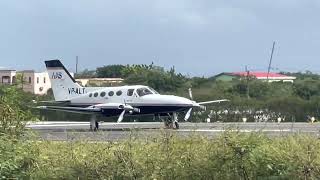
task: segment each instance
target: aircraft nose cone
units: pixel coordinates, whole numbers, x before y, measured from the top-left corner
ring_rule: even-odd
[[[149,95],[144,97],[144,100],[152,102],[156,102],[158,103],[167,105],[172,106],[190,107],[192,107],[194,106],[194,102],[186,98],[177,96],[167,95]]]
[[[175,96],[171,96],[167,98],[172,102],[172,104],[180,105],[181,106],[192,107],[194,103],[189,99],[182,97]]]

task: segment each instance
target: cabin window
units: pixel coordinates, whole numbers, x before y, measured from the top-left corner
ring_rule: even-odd
[[[101,97],[105,97],[106,93],[107,92],[101,92],[100,95]]]
[[[132,96],[134,92],[134,89],[129,89],[127,93],[127,96]]]
[[[92,93],[91,94],[90,92],[89,97],[92,97]]]
[[[108,94],[109,96],[113,96],[114,94],[113,90],[112,92],[111,90]]]
[[[94,92],[94,97],[97,97],[99,93],[97,91],[95,94]]]
[[[151,94],[153,94],[149,89],[145,88],[140,88],[136,90],[138,91],[137,92],[140,97],[143,96]]]
[[[118,96],[121,96],[122,95],[122,91],[120,90],[116,92],[117,97]]]

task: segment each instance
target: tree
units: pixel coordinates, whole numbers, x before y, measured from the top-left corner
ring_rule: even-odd
[[[310,100],[312,96],[316,96],[320,95],[320,83],[319,81],[311,80],[306,80],[306,81],[298,83],[297,82],[294,86],[294,90],[297,96],[301,97],[301,98],[306,100]]]
[[[87,69],[83,70],[83,71],[76,74],[75,75],[76,78],[94,78],[96,75],[96,71],[94,70],[90,70]]]
[[[125,66],[123,65],[107,65],[109,66],[98,67],[96,71],[97,77],[102,78],[119,78],[123,77],[122,71],[124,70]]]

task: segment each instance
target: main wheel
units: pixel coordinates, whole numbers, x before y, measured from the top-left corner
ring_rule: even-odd
[[[99,129],[99,122],[97,121],[95,121],[95,131]]]
[[[179,124],[176,120],[174,123],[175,125],[175,129],[179,129]]]

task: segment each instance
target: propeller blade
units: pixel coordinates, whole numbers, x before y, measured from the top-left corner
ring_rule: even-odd
[[[190,108],[186,114],[184,120],[187,121],[188,121],[189,117],[190,118],[192,110],[192,108]]]
[[[192,101],[193,99],[192,89],[190,88],[188,89],[189,93],[189,96]]]
[[[117,122],[118,123],[122,122],[122,121],[124,117],[124,113],[125,115],[126,110],[123,110],[123,111],[120,115]]]
[[[231,100],[223,99],[221,100],[208,101],[204,102],[198,102],[199,105],[203,105],[217,103],[225,102],[229,102]]]

